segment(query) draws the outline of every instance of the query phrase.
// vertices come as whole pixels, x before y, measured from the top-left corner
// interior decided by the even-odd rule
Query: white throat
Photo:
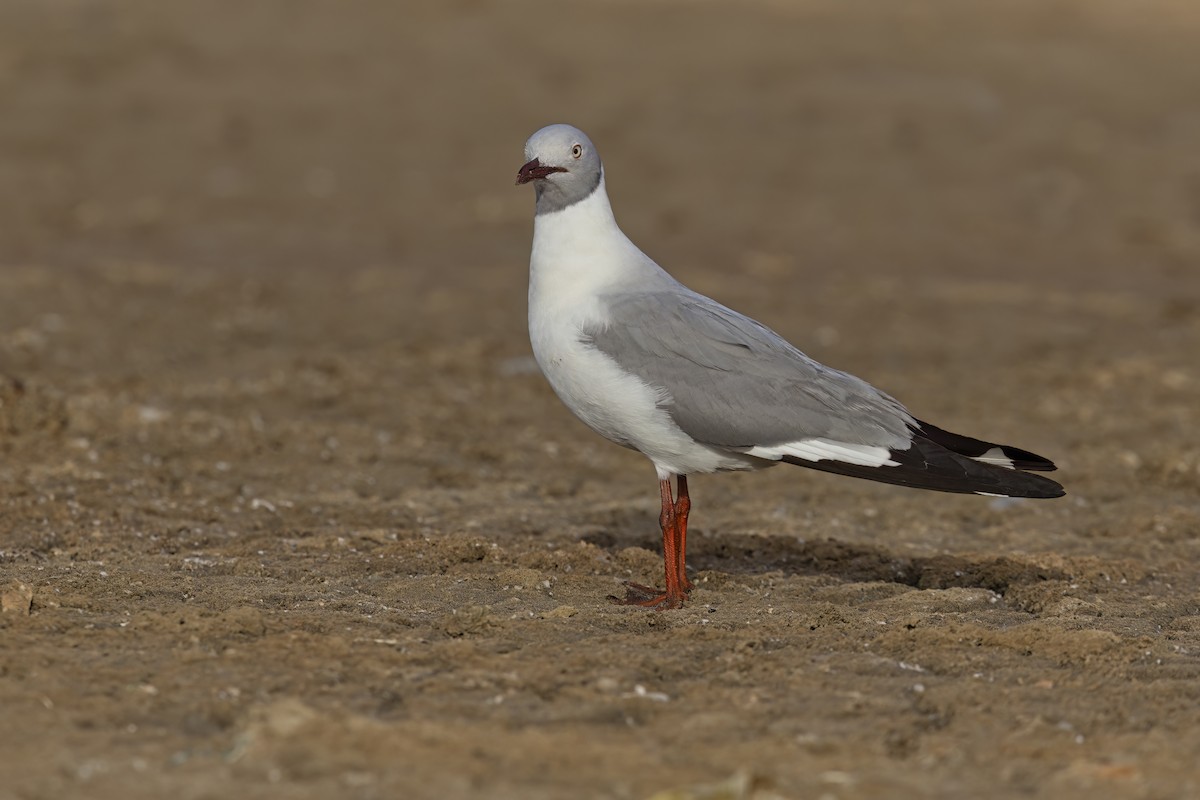
[[[530,268],[530,310],[540,303],[559,305],[591,298],[608,290],[651,287],[663,281],[674,282],[654,262],[637,248],[620,229],[616,222],[602,176],[599,185],[588,197],[559,211],[535,215]]]

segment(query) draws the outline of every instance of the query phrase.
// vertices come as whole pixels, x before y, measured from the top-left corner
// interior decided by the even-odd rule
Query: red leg
[[[664,566],[666,590],[662,592],[636,583],[625,582],[627,593],[625,598],[609,597],[614,603],[665,609],[681,607],[686,597],[686,590],[679,579],[683,571],[683,554],[679,549],[681,542],[675,503],[673,499],[670,479],[660,481],[661,510],[660,521],[663,538]]]
[[[674,509],[677,529],[677,549],[676,547],[678,577],[681,588],[685,594],[693,588],[693,584],[688,578],[686,572],[686,546],[688,517],[691,505],[688,488],[686,475],[679,475],[677,479],[678,487],[677,499],[674,505]]]

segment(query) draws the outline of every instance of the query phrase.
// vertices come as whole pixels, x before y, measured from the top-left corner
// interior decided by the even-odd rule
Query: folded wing
[[[1054,497],[1064,494],[1059,483],[1020,470],[1053,470],[1052,462],[1027,451],[954,434],[915,419],[899,402],[858,378],[813,361],[767,327],[681,286],[669,291],[604,296],[609,324],[584,332],[587,341],[641,379],[666,391],[663,407],[686,434],[704,444],[821,470],[916,488],[1005,496]]]

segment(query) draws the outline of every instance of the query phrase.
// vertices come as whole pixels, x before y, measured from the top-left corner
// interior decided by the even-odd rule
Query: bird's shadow
[[[831,538],[808,540],[781,536],[777,537],[745,534],[723,534],[711,536],[694,536],[689,539],[688,566],[696,571],[709,570],[731,574],[761,574],[779,572],[789,575],[818,575],[834,577],[850,582],[890,582],[922,589],[977,588],[989,590],[1003,596],[1013,587],[1067,579],[1067,575],[1056,569],[1007,556],[973,559],[944,554],[931,556],[902,556],[876,545],[846,542]],[[611,552],[630,547],[655,547],[636,527],[620,525],[593,532],[583,537],[586,542]]]

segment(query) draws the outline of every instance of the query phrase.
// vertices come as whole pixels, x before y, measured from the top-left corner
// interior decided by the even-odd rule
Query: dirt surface
[[[1200,797],[1200,114],[1200,11],[1189,1],[662,3],[12,1],[0,7],[0,798],[635,798]],[[621,580],[659,581],[656,480],[646,460],[596,438],[562,408],[532,364],[524,323],[532,193],[511,185],[529,132],[558,120],[588,129],[606,158],[611,195],[626,232],[684,282],[768,323],[817,358],[870,379],[940,426],[1031,448],[1057,460],[1068,497],[1030,503],[908,491],[796,469],[693,479],[693,602],[662,614],[606,604]]]

